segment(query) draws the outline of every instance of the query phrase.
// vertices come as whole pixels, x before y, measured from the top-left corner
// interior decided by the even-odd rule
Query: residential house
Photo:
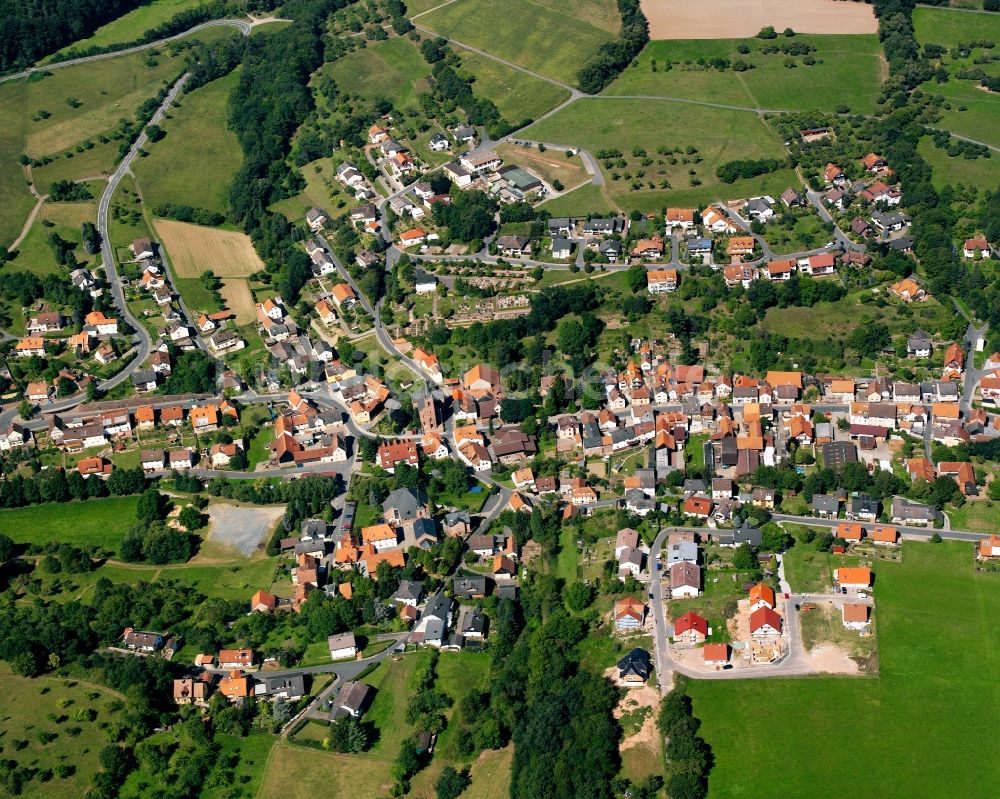
[[[660,270],[648,270],[646,274],[648,292],[652,294],[668,293],[676,290],[678,283],[678,273],[676,269],[671,268]]]
[[[781,635],[782,625],[782,618],[773,608],[761,607],[751,613],[750,618],[750,632],[751,638],[760,640],[775,639]]]
[[[870,614],[871,608],[867,604],[859,603],[845,603],[841,606],[842,612],[842,623],[845,628],[865,633],[869,632],[870,626]]]
[[[688,612],[673,622],[674,631],[673,638],[674,642],[693,645],[703,643],[709,634],[707,619],[693,612]]]
[[[701,590],[701,573],[699,567],[695,564],[686,561],[674,563],[670,567],[670,593],[672,599],[697,597]]]
[[[645,603],[633,597],[625,597],[615,602],[613,614],[615,629],[619,631],[635,630],[642,627],[645,616]]]
[[[649,654],[645,649],[635,648],[618,661],[617,665],[619,682],[627,685],[632,684],[640,685],[645,683],[652,671],[652,667]]]
[[[330,635],[327,640],[331,660],[334,661],[354,658],[358,652],[356,639],[353,631],[340,634]]]

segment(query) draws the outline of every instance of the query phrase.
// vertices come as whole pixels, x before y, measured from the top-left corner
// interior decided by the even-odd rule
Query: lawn
[[[755,114],[668,101],[646,101],[619,99],[583,99],[526,130],[525,138],[586,148],[596,155],[600,150],[619,150],[625,166],[616,157],[610,169],[604,160],[601,167],[607,181],[606,189],[612,199],[625,209],[648,209],[685,196],[689,188],[701,196],[744,197],[760,189],[780,192],[790,184],[785,171],[728,185],[720,184],[714,172],[722,163],[741,158],[782,158],[783,145]]]
[[[0,669],[0,682],[4,689],[0,694],[0,717],[3,723],[0,738],[4,758],[12,760],[36,773],[20,795],[28,799],[61,799],[68,796],[85,796],[93,773],[98,769],[98,754],[108,741],[101,728],[113,720],[113,715],[108,710],[108,703],[121,697],[110,690],[93,684],[46,676],[30,679],[13,675],[5,664]],[[72,773],[63,778],[52,776],[46,782],[39,772],[52,771],[59,765],[70,766]],[[93,720],[74,720],[74,713],[89,710],[95,714]],[[56,737],[48,743],[42,743],[38,736],[44,733],[54,733]],[[68,731],[74,728],[79,732],[74,736]],[[24,741],[24,747],[14,741]]]
[[[564,581],[568,585],[576,581],[578,574],[579,551],[577,544],[578,531],[574,526],[566,525],[560,532],[560,548],[556,563],[556,576]]]
[[[704,468],[705,462],[704,443],[709,440],[710,435],[706,433],[704,434],[695,434],[690,436],[685,443],[685,461],[688,468],[694,471],[699,471]]]
[[[199,278],[193,277],[174,278],[174,284],[191,312],[196,315],[199,311],[214,312],[221,310],[221,305],[215,298],[214,294],[207,289]]]
[[[947,185],[973,187],[983,190],[994,190],[1000,183],[1000,154],[993,153],[990,158],[970,160],[959,156],[949,156],[946,151],[935,147],[929,137],[923,137],[918,146],[918,152],[932,169],[932,182],[936,189],[941,190]],[[996,110],[1000,113],[1000,105]]]
[[[458,47],[455,52],[460,56],[464,72],[474,77],[473,90],[477,97],[491,100],[504,118],[515,124],[524,120],[537,118],[569,97],[569,93],[564,89],[478,54]]]
[[[708,781],[713,799],[766,795],[819,799],[855,794],[879,796],[979,796],[1000,778],[1000,766],[987,759],[974,768],[956,768],[981,748],[994,723],[1000,692],[991,676],[999,662],[1000,636],[994,622],[1000,610],[1000,590],[995,575],[973,573],[971,544],[958,543],[931,544],[906,542],[902,564],[879,563],[876,583],[880,676],[876,679],[830,677],[729,682],[692,682],[689,687],[703,735],[712,748],[716,764]],[[845,767],[843,748],[833,745],[849,728],[851,741],[850,767]]]
[[[950,77],[946,84],[938,84],[935,80],[924,84],[923,89],[930,94],[943,96],[950,104],[950,109],[943,110],[941,122],[937,126],[995,146],[1000,146],[997,121],[1000,117],[1000,94],[979,89],[978,81],[958,80],[954,74],[961,70],[981,70],[993,76],[1000,74],[1000,66],[996,62],[974,63],[983,56],[990,58],[994,53],[993,48],[972,48],[966,57],[953,59],[949,53],[943,60],[944,66]],[[918,8],[912,13],[916,37],[922,45],[933,43],[951,48],[962,42],[985,40],[1000,41],[1000,14],[953,13],[945,9]]]
[[[0,530],[18,543],[32,543],[65,542],[79,546],[93,545],[116,552],[124,536],[135,522],[138,497],[112,497],[67,503],[49,503],[0,511]]]
[[[580,0],[568,6],[554,3],[544,5],[528,0],[509,0],[501,4],[489,0],[458,0],[421,17],[419,23],[445,36],[486,51],[539,73],[571,84],[576,82],[576,73],[600,46],[612,38],[612,34],[574,16],[574,5],[580,5],[587,0]]]
[[[227,75],[184,95],[161,126],[166,134],[163,139],[146,147],[150,155],[137,161],[133,170],[142,188],[147,207],[151,210],[164,203],[183,204],[206,209],[223,214],[228,210],[228,188],[242,161],[242,154],[236,135],[227,128],[227,102],[231,92],[238,85],[240,69]]]
[[[789,227],[782,222],[780,216],[765,225],[763,235],[776,255],[803,252],[823,246],[833,236],[825,228],[822,220],[811,206],[791,215],[793,222]]]
[[[875,35],[797,35],[793,42],[817,48],[809,55],[817,62],[807,66],[800,55],[788,61],[795,67],[786,66],[787,56],[781,53],[763,54],[760,49],[775,43],[757,39],[671,40],[650,42],[632,67],[626,69],[605,93],[611,95],[644,95],[674,97],[770,109],[830,111],[839,105],[847,105],[855,113],[874,112],[883,77],[880,45]],[[752,67],[746,71],[718,70],[706,63],[712,59],[741,60]],[[743,55],[736,50],[742,44],[751,51]]]
[[[134,41],[147,31],[171,19],[178,13],[202,5],[203,0],[149,0],[128,13],[102,26],[91,36],[73,43],[59,52],[78,51],[93,47],[103,47],[117,43]]]
[[[248,602],[255,590],[269,590],[277,594],[291,593],[291,584],[286,575],[275,585],[273,581],[276,561],[274,558],[252,559],[239,558],[230,564],[208,565],[190,565],[186,564],[163,567],[156,572],[157,579],[176,579],[192,584],[207,596],[220,598],[226,600],[244,600]]]
[[[967,502],[961,507],[947,511],[953,528],[986,533],[997,533],[1000,529],[1000,504],[988,499],[979,499]]]
[[[368,43],[366,48],[349,53],[324,67],[322,72],[332,78],[342,90],[357,93],[367,99],[382,97],[389,99],[396,108],[400,109],[410,106],[416,107],[418,85],[425,91],[431,90],[427,80],[430,74],[430,66],[423,58],[420,52],[409,38],[400,37],[377,43]]]

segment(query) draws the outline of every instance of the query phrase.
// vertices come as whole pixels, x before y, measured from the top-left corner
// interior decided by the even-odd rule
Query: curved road
[[[118,50],[36,66],[19,72],[0,77],[0,83],[12,81],[26,77],[36,72],[46,72],[74,65],[111,58],[150,49],[188,36],[201,30],[216,27],[237,27],[244,36],[249,35],[254,27],[259,25],[288,20],[274,17],[259,19],[253,19],[249,22],[241,20],[231,19],[210,20],[195,26],[183,32],[150,42]]]

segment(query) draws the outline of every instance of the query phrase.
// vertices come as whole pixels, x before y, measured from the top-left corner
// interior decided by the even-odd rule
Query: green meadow
[[[877,606],[880,673],[876,678],[831,677],[690,683],[695,715],[702,720],[701,733],[712,747],[715,763],[709,779],[709,796],[716,799],[756,796],[821,799],[853,795],[884,796],[986,796],[1000,777],[1000,763],[976,755],[994,743],[1000,692],[992,675],[1000,662],[1000,634],[995,623],[1000,611],[1000,583],[996,574],[974,573],[972,544],[952,542],[940,544],[906,543],[901,563],[877,562],[874,594]]]

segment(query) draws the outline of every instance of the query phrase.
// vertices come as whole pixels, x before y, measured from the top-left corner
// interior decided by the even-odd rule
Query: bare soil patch
[[[762,28],[769,25],[780,31],[788,27],[799,33],[830,34],[868,34],[877,32],[877,22],[871,5],[843,0],[714,0],[693,4],[685,0],[641,0],[642,9],[649,22],[651,39],[722,39],[754,36]]]
[[[263,268],[263,263],[254,249],[249,237],[240,232],[220,230],[171,220],[160,219],[153,222],[157,237],[166,249],[176,275],[181,278],[196,278],[208,269],[219,277],[246,277]]]
[[[807,659],[810,665],[817,671],[831,673],[854,674],[859,672],[858,664],[843,650],[833,644],[823,644],[808,652]]]

